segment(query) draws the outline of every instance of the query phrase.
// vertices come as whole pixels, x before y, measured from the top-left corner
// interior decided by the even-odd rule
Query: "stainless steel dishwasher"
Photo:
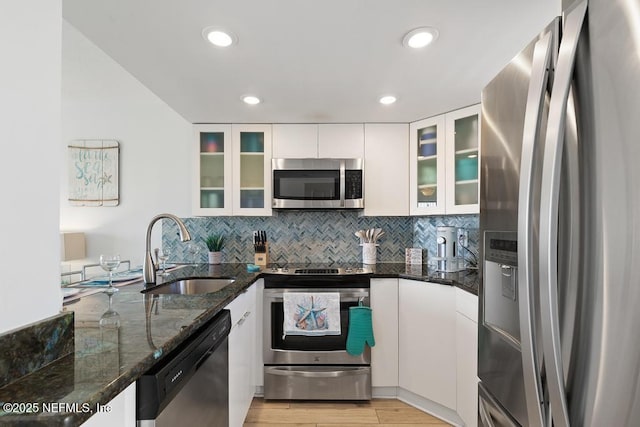
[[[224,310],[191,338],[171,353],[165,361],[161,362],[142,376],[137,383],[137,427],[189,425],[196,426],[228,427],[229,420],[228,409],[228,337],[231,326],[231,319],[229,310]]]

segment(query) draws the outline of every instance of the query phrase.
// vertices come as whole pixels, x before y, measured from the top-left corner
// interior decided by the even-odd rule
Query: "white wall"
[[[190,215],[191,158],[189,145],[192,141],[192,126],[67,22],[62,23],[62,140],[59,153],[63,156],[63,169],[60,175],[60,229],[64,231],[85,231],[88,258],[96,262],[101,252],[118,252],[123,259],[131,259],[134,266],[142,263],[146,229],[151,218],[157,214],[167,212],[183,217]],[[74,207],[69,205],[66,158],[67,146],[73,139],[114,139],[120,141],[120,204],[115,207]],[[161,225],[154,226],[152,247],[160,247]]]
[[[10,330],[59,313],[61,306],[61,296],[59,286],[59,243],[58,222],[59,216],[58,179],[60,172],[59,150],[60,138],[60,86],[61,0],[2,1],[0,8],[0,50],[2,57],[0,69],[0,144],[2,151],[0,158],[0,181],[2,185],[0,252],[0,333]]]

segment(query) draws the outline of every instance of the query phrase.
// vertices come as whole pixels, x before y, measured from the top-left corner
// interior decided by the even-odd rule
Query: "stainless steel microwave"
[[[272,159],[273,199],[272,207],[276,209],[360,209],[364,207],[363,190],[363,159]]]

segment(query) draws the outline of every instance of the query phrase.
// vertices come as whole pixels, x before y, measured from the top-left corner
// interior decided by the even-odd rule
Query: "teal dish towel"
[[[349,316],[349,321],[348,334],[346,344],[347,353],[354,356],[362,354],[365,348],[365,344],[367,344],[371,347],[375,346],[375,342],[372,323],[372,312],[371,308],[361,305],[354,307],[350,307]]]

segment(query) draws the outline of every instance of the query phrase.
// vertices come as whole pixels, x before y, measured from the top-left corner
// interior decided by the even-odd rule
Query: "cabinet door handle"
[[[240,326],[241,325],[245,322],[252,312],[248,311],[243,314],[243,315],[239,320],[237,324]]]

